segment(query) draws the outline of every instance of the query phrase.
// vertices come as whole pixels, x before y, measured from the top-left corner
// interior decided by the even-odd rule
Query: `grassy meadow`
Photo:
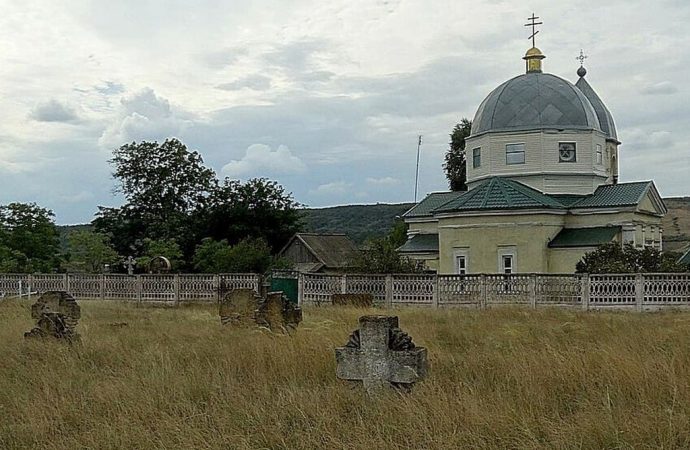
[[[273,335],[259,330],[222,328],[214,306],[155,308],[116,303],[82,301],[81,344],[73,347],[53,342],[24,341],[23,333],[32,327],[28,303],[9,300],[0,303],[0,443],[2,449],[37,448],[43,449],[112,448],[160,449],[215,448],[317,449],[578,448],[690,448],[690,312],[645,313],[564,311],[555,309],[435,310],[407,309],[394,311],[417,345],[428,347],[431,366],[430,376],[409,394],[387,393],[379,399],[369,399],[364,393],[335,378],[334,347],[344,344],[359,315],[373,311],[325,308],[306,309],[305,319],[294,336]]]

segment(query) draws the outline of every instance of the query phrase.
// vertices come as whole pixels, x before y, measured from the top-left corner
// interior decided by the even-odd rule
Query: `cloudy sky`
[[[463,117],[472,118],[479,103],[497,84],[525,71],[521,57],[529,46],[525,19],[533,10],[545,21],[537,43],[547,56],[544,70],[574,81],[580,47],[589,55],[587,79],[612,110],[621,140],[621,181],[654,179],[663,196],[690,195],[690,98],[687,79],[690,74],[690,2],[683,0],[654,1],[626,1],[376,0],[120,0],[116,1],[84,0],[0,0],[0,203],[33,201],[54,211],[60,224],[90,222],[98,205],[118,206],[123,200],[112,193],[115,184],[108,161],[113,149],[126,142],[177,137],[201,154],[218,175],[242,179],[261,176],[278,180],[302,203],[313,207],[339,204],[412,201],[417,134],[423,134],[419,192],[441,191],[447,187],[441,167],[451,128]]]

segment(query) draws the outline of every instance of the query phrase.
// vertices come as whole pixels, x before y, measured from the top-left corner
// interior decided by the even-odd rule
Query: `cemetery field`
[[[359,316],[375,310],[319,308],[305,309],[304,320],[292,337],[257,330],[221,327],[215,306],[155,308],[108,302],[82,301],[81,344],[73,346],[52,342],[25,341],[22,334],[33,326],[28,303],[9,300],[0,303],[0,449],[135,448],[140,449],[217,448],[324,449],[571,448],[690,448],[690,313],[581,312],[558,309],[433,310],[413,309],[396,310],[401,326],[419,346],[427,347],[431,366],[429,376],[408,394],[390,392],[374,400],[335,377],[334,347],[344,345]]]

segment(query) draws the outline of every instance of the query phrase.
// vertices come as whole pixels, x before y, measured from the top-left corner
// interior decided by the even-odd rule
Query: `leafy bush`
[[[576,272],[581,273],[626,273],[649,272],[683,272],[688,271],[688,267],[677,262],[676,256],[667,253],[663,253],[654,248],[648,247],[637,249],[629,243],[622,247],[619,243],[611,242],[600,246],[596,251],[586,253],[576,266]]]
[[[217,241],[206,237],[197,248],[193,258],[194,269],[200,272],[209,273],[264,273],[276,266],[287,268],[283,261],[275,260],[271,255],[271,250],[267,242],[262,239],[247,238],[232,246],[225,240]]]

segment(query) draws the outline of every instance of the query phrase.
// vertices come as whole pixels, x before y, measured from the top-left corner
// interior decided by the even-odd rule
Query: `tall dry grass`
[[[7,301],[0,305],[0,449],[133,448],[273,448],[379,448],[690,448],[690,313],[617,313],[506,309],[485,311],[404,309],[395,312],[417,344],[428,347],[431,366],[430,377],[405,396],[391,392],[374,400],[335,378],[334,347],[344,344],[363,311],[350,309],[308,309],[297,333],[293,337],[222,327],[212,306],[174,309],[142,308],[119,303],[81,302],[83,315],[79,326],[83,343],[78,346],[25,341],[21,334],[32,327],[27,303]],[[126,321],[126,328],[111,325]]]

